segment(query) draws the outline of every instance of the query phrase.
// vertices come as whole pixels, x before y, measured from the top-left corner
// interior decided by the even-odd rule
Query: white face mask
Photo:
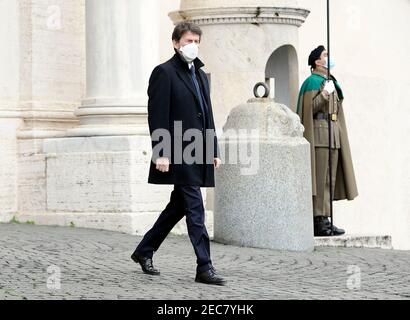
[[[325,65],[324,63],[323,67],[328,68],[329,65],[330,69],[332,69],[335,65],[335,63],[333,59],[331,57],[330,60],[330,66],[328,60],[328,59],[329,58],[325,57]]]
[[[181,47],[179,50],[185,60],[189,63],[196,59],[198,57],[199,49],[198,45],[195,43],[193,42],[189,44]]]

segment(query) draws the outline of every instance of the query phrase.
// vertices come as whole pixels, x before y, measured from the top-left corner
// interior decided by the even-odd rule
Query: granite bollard
[[[279,104],[268,98],[254,98],[245,103],[234,108],[229,115],[219,142],[223,164],[216,172],[216,179],[214,213],[214,240],[221,243],[250,247],[298,251],[310,251],[314,249],[311,182],[310,153],[309,143],[303,137],[303,128],[297,115],[284,105]]]

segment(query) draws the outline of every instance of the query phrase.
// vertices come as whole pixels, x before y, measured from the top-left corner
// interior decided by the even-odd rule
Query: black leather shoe
[[[213,268],[201,273],[197,273],[195,280],[195,282],[198,282],[208,284],[217,285],[221,285],[221,286],[226,284],[226,281],[222,278],[218,276],[217,275],[214,270]]]
[[[135,253],[134,252],[131,256],[131,259],[135,262],[139,264],[140,264],[141,267],[143,272],[150,275],[160,275],[160,271],[154,268],[152,259],[150,258],[141,256]]]

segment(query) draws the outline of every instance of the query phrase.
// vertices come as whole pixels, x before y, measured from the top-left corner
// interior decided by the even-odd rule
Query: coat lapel
[[[193,84],[189,74],[185,71],[183,70],[177,69],[177,74],[184,83],[194,96],[198,103],[199,103],[195,88],[194,89],[194,84]]]
[[[191,92],[195,98],[198,104],[199,104],[199,98],[197,95],[196,90],[193,83],[191,78],[189,72],[188,64],[181,60],[183,59],[179,57],[178,53],[175,53],[175,54],[172,59],[172,61],[175,67],[178,77],[182,80],[185,85]]]
[[[201,84],[201,88],[203,89],[203,93],[207,104],[209,108],[210,105],[210,94],[209,89],[207,85],[207,79],[205,79],[206,75],[200,72],[199,71],[199,76]],[[209,113],[209,110],[208,111]]]

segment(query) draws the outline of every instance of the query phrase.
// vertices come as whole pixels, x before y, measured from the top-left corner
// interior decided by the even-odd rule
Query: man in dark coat
[[[152,228],[146,234],[130,258],[139,263],[146,274],[159,275],[159,271],[153,266],[152,257],[174,226],[185,216],[189,235],[197,258],[196,282],[221,285],[225,283],[224,279],[217,275],[211,261],[209,237],[205,225],[205,212],[200,187],[214,187],[214,169],[221,165],[210,98],[210,90],[206,74],[201,69],[204,65],[197,57],[202,30],[196,25],[188,22],[182,22],[176,25],[172,37],[175,54],[170,60],[156,67],[153,71],[149,81],[148,96],[148,121],[152,141],[153,153],[149,174],[148,182],[155,184],[171,184],[175,186],[171,194],[170,201]]]

